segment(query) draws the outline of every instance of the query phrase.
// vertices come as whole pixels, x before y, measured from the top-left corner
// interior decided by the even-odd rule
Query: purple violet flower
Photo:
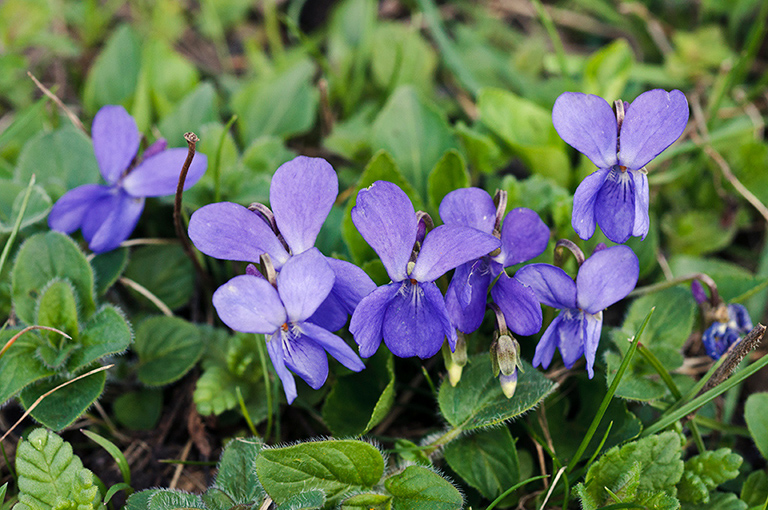
[[[702,338],[702,342],[708,355],[715,360],[719,359],[731,346],[741,340],[741,338],[753,328],[752,322],[748,312],[744,306],[739,304],[729,304],[727,307],[728,321],[724,322],[714,321],[703,334]]]
[[[575,192],[572,219],[573,228],[582,239],[589,239],[594,234],[596,222],[610,241],[623,244],[632,236],[646,236],[649,228],[649,191],[645,165],[673,143],[684,132],[689,116],[687,101],[683,93],[676,89],[671,92],[656,89],[641,94],[629,105],[624,103],[624,115],[617,116],[605,100],[595,95],[567,92],[560,95],[555,103],[552,115],[554,127],[563,140],[586,156],[597,166],[598,170],[584,179]]]
[[[544,304],[562,310],[551,323],[537,345],[532,365],[549,368],[555,349],[559,348],[565,366],[570,369],[581,355],[585,355],[589,377],[594,375],[593,366],[602,328],[602,310],[627,296],[635,287],[639,273],[638,259],[632,250],[625,246],[615,246],[595,252],[581,265],[575,282],[560,268],[547,264],[532,264],[519,269],[515,276],[520,282],[531,287],[539,300]]]
[[[170,195],[176,192],[180,172],[187,156],[188,148],[165,149],[166,141],[161,139],[145,150],[142,161],[136,159],[141,136],[134,120],[122,106],[105,106],[98,111],[93,121],[92,130],[93,147],[100,172],[108,185],[90,184],[82,185],[67,192],[56,202],[48,218],[49,228],[69,234],[80,228],[93,253],[107,252],[116,248],[131,235],[143,210],[146,197]],[[195,184],[203,175],[207,167],[207,157],[199,152],[193,160],[188,172],[185,189]]]
[[[318,234],[336,199],[338,192],[338,179],[334,170],[325,159],[300,156],[278,167],[273,176],[270,187],[270,201],[275,221],[271,226],[261,215],[237,204],[225,202],[206,205],[195,212],[191,217],[188,232],[191,240],[201,252],[218,259],[258,263],[262,254],[266,253],[270,256],[275,269],[279,271],[292,257],[313,248]],[[377,287],[363,270],[348,262],[328,257],[326,260],[334,272],[336,278],[333,288],[310,321],[330,331],[335,331],[341,328],[362,298]]]
[[[540,255],[546,248],[551,233],[535,211],[524,208],[515,208],[507,214],[500,229],[501,250],[495,255],[485,254],[457,267],[446,294],[446,306],[453,324],[461,331],[468,334],[478,329],[485,314],[488,289],[492,281],[500,275],[491,291],[492,298],[504,314],[510,329],[519,335],[532,335],[540,330],[542,323],[542,312],[533,290],[506,274],[504,268],[529,260]],[[496,227],[497,209],[490,195],[484,190],[477,188],[466,188],[453,191],[446,195],[438,208],[444,224],[468,226],[492,235]]]
[[[264,278],[248,274],[237,276],[217,289],[213,296],[213,303],[219,316],[226,325],[235,330],[248,333],[258,333],[268,335],[267,349],[274,367],[281,380],[289,405],[297,397],[297,391],[293,376],[289,370],[297,374],[314,389],[320,388],[326,381],[329,369],[325,350],[343,365],[353,371],[359,371],[366,367],[360,359],[342,339],[320,326],[308,321],[326,299],[334,286],[335,274],[327,260],[316,248],[311,247],[305,251],[288,259],[277,276],[276,289]]]
[[[395,356],[429,358],[438,352],[447,336],[451,350],[455,349],[457,335],[449,317],[443,296],[434,281],[450,269],[491,252],[501,246],[500,241],[493,236],[470,227],[455,225],[441,225],[427,233],[420,245],[418,256],[414,257],[414,248],[419,235],[419,220],[407,195],[394,183],[379,181],[358,193],[356,205],[352,210],[352,220],[363,237],[379,256],[392,282],[380,287],[362,300],[353,314],[349,328],[359,346],[362,358],[375,354],[382,340]]]

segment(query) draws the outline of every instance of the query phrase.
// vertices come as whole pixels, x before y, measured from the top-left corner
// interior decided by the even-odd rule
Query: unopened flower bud
[[[517,369],[510,375],[504,375],[502,374],[499,378],[500,385],[504,394],[508,399],[513,397],[516,389],[517,383]]]
[[[501,334],[491,346],[491,357],[493,370],[495,376],[503,375],[504,376],[510,376],[521,366],[519,355],[519,345],[516,339],[508,334]]]
[[[452,353],[447,343],[444,343],[441,350],[443,355],[444,361],[449,378],[450,385],[455,386],[460,381],[463,369],[467,362],[467,354],[465,338],[461,332],[457,331],[458,337],[454,351]]]
[[[704,288],[700,281],[694,279],[691,283],[691,291],[694,298],[697,303],[701,304],[707,301],[708,297]]]

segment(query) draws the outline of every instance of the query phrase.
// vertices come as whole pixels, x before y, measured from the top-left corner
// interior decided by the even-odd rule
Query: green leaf
[[[455,127],[455,131],[461,142],[467,156],[470,168],[478,172],[487,173],[492,173],[504,163],[501,149],[491,136],[475,129],[467,126],[462,122],[458,122]]]
[[[87,319],[96,310],[93,292],[93,275],[91,267],[84,255],[71,238],[59,232],[52,231],[44,234],[38,234],[28,239],[19,250],[12,273],[12,297],[15,310],[19,319],[27,324],[34,324],[36,303],[43,290],[51,280],[58,278],[67,279],[73,285],[79,306],[81,319]]]
[[[661,220],[661,230],[665,235],[668,242],[670,252],[691,255],[702,255],[717,252],[730,245],[739,227],[738,222],[732,221],[729,225],[724,227],[721,218],[721,212],[709,209],[707,210],[694,210],[680,214],[666,213]]]
[[[296,494],[287,501],[278,506],[277,510],[307,510],[320,508],[325,504],[325,499],[322,491],[318,490],[309,490],[309,491]]]
[[[416,189],[422,199],[427,199],[428,175],[447,150],[457,147],[457,143],[445,117],[435,106],[421,98],[415,89],[410,86],[402,86],[395,90],[377,117],[374,123],[371,141],[374,150],[383,149],[390,153],[406,180]]]
[[[357,195],[360,190],[369,186],[379,179],[391,182],[399,186],[410,198],[416,210],[422,209],[421,201],[418,195],[400,173],[394,159],[386,151],[379,151],[373,157],[364,170],[350,199],[347,203],[342,224],[342,236],[356,263],[361,264],[366,261],[378,258],[373,250],[361,236],[352,222],[350,213],[356,202]]]
[[[149,497],[149,510],[167,510],[194,509],[207,510],[201,496],[187,493],[181,491],[166,489],[161,489]]]
[[[54,430],[60,430],[68,426],[84,413],[102,394],[106,380],[106,371],[101,371],[79,380],[60,389],[45,397],[31,413],[32,417],[43,425]],[[68,380],[60,376],[56,377],[35,383],[24,388],[18,396],[24,408],[28,408],[42,395]]]
[[[620,98],[628,82],[632,68],[635,63],[634,55],[626,39],[616,39],[615,41],[603,47],[591,55],[585,64],[583,80],[584,84],[582,92],[597,95],[606,99],[609,103]]]
[[[523,361],[524,373],[519,373],[517,386],[514,396],[508,400],[504,395],[497,379],[493,374],[490,358],[486,353],[470,357],[470,364],[465,368],[461,379],[455,387],[444,381],[439,390],[438,399],[440,410],[446,420],[453,426],[465,431],[492,426],[518,417],[533,408],[549,394],[556,386],[540,372]]]
[[[218,466],[218,472],[214,487],[224,492],[231,499],[232,505],[249,505],[254,504],[263,499],[264,493],[256,474],[255,465],[256,460],[263,446],[262,442],[257,438],[243,439],[237,438],[229,442],[225,448]]]
[[[394,359],[388,351],[382,349],[369,359],[365,371],[339,376],[326,398],[322,411],[323,419],[335,436],[359,436],[369,431],[385,417],[394,402],[395,388]]]
[[[182,146],[186,143],[183,137],[184,133],[191,131],[199,134],[203,125],[217,120],[216,91],[210,83],[202,83],[184,97],[169,114],[164,117],[157,127],[171,146]],[[208,162],[212,161],[214,154],[210,152]]]
[[[195,66],[186,58],[176,52],[168,42],[155,38],[151,38],[143,43],[141,60],[142,64],[141,73],[145,75],[147,82],[152,104],[157,115],[162,118],[167,117],[178,103],[193,90],[199,80],[198,72]],[[186,145],[183,140],[183,131],[181,137],[168,139],[171,146]],[[140,131],[145,131],[150,125],[144,125],[138,118],[137,122]]]
[[[0,179],[0,234],[10,233],[13,229],[20,210],[23,199],[26,194],[27,186],[8,179]],[[52,205],[51,199],[42,187],[36,185],[31,188],[29,200],[19,229],[23,229],[44,219],[48,214]]]
[[[132,430],[152,430],[157,424],[162,414],[163,400],[162,391],[155,388],[143,388],[136,391],[131,391],[125,392],[118,396],[112,404],[114,415],[118,422]]]
[[[139,358],[137,373],[140,381],[149,386],[161,386],[176,381],[192,368],[199,359],[205,348],[200,332],[196,326],[180,318],[174,317],[159,316],[144,320],[137,329],[134,349]]]
[[[68,191],[80,185],[102,181],[90,139],[83,132],[68,124],[52,132],[40,132],[25,144],[20,154],[14,174],[14,179],[18,182],[28,182],[34,173],[38,182],[52,199],[56,200]]]
[[[125,104],[134,92],[137,84],[140,66],[140,38],[129,25],[125,24],[117,28],[109,39],[91,67],[85,82],[83,97],[84,106],[89,113],[94,113],[103,106],[110,104]]]
[[[393,496],[392,507],[398,510],[460,510],[463,505],[463,498],[461,494],[452,484],[436,473],[422,466],[410,466],[401,472],[388,477],[384,482],[385,488]]]
[[[202,360],[203,373],[197,382],[193,397],[199,413],[203,415],[220,414],[233,409],[239,409],[238,390],[242,396],[252,420],[256,423],[266,419],[268,411],[264,378],[258,354],[258,342],[264,342],[263,336],[236,332],[233,336],[221,329],[206,328],[201,330],[209,347]]]
[[[584,508],[597,508],[614,502],[606,488],[620,497],[621,501],[634,502],[654,508],[666,508],[672,502],[673,508],[679,506],[675,499],[676,491],[675,485],[679,482],[683,474],[684,464],[681,458],[682,449],[680,435],[674,432],[666,432],[661,434],[644,438],[610,450],[589,468],[580,495]]]
[[[747,504],[739,499],[734,493],[717,492],[713,492],[710,501],[707,503],[693,503],[683,502],[682,506],[682,510],[747,510]]]
[[[768,415],[765,411],[768,407],[768,393],[754,393],[747,398],[744,409],[744,416],[747,426],[756,446],[764,457],[768,459]]]
[[[457,150],[451,149],[445,153],[432,170],[429,175],[428,180],[428,192],[430,205],[436,212],[445,195],[456,189],[470,187],[470,177],[463,158]]]
[[[4,403],[24,387],[36,381],[52,375],[56,372],[43,365],[36,355],[38,348],[44,343],[35,332],[29,332],[18,338],[0,359],[0,404]],[[5,345],[11,337],[20,331],[16,329],[8,329],[0,333],[0,344]]]
[[[129,496],[126,501],[125,510],[149,510],[149,503],[152,496],[159,492],[159,489],[150,489],[138,492],[137,492]]]
[[[470,485],[476,489],[487,499],[492,500],[499,496],[506,489],[516,484],[519,480],[519,464],[515,443],[507,427],[500,427],[480,431],[471,435],[461,437],[449,443],[444,450],[444,457],[450,467],[463,479]]]
[[[341,510],[391,510],[392,504],[392,496],[379,494],[367,493],[369,494],[361,494],[353,496],[343,501],[341,505]]]
[[[96,255],[91,261],[91,265],[93,269],[96,285],[96,292],[98,296],[103,296],[119,278],[122,274],[127,266],[129,252],[128,248],[118,248],[114,250]]]
[[[329,440],[316,442],[302,443],[290,447],[263,449],[256,460],[256,471],[260,482],[269,496],[279,505],[288,501],[297,493],[309,488],[322,490],[325,494],[328,505],[337,502],[351,491],[371,488],[379,482],[384,470],[384,460],[379,451],[373,446],[362,441],[344,440]]]
[[[129,487],[130,485],[131,476],[129,464],[122,451],[113,443],[107,439],[93,432],[83,429],[81,432],[105,449],[115,461],[120,471],[124,481]]]
[[[705,273],[715,281],[718,292],[723,299],[728,302],[739,302],[745,299],[768,284],[768,278],[754,275],[743,267],[725,260],[700,258],[683,255],[671,257],[669,263],[673,274],[677,277],[700,272]]]
[[[130,327],[121,311],[112,305],[105,305],[97,311],[85,325],[79,339],[79,349],[75,351],[67,363],[68,370],[75,372],[106,356],[123,352],[127,349],[130,344],[132,336]]]
[[[67,334],[77,341],[79,334],[77,305],[73,287],[67,280],[54,280],[47,288],[43,290],[38,303],[36,324],[55,328]],[[50,331],[40,331],[41,335],[47,339],[51,345],[56,345],[67,341],[60,335]]]
[[[30,433],[27,440],[20,439],[16,454],[16,468],[19,488],[18,503],[14,506],[14,510],[47,510],[52,508],[72,510],[104,509],[98,488],[94,484],[94,474],[89,470],[84,468],[80,459],[74,455],[70,444],[54,433],[38,427]],[[67,501],[65,507],[60,504]]]
[[[125,271],[125,276],[145,287],[169,307],[173,310],[184,306],[189,300],[193,294],[194,282],[194,270],[191,262],[179,245],[150,245],[139,247],[132,252],[130,261]],[[148,302],[143,296],[138,299]]]
[[[625,352],[628,347],[627,337],[631,336],[644,321],[647,310],[655,306],[656,311],[649,322],[644,333],[643,344],[651,350],[668,370],[673,370],[682,365],[683,360],[679,352],[692,331],[697,311],[697,307],[689,288],[678,286],[643,296],[635,300],[631,305],[620,330],[616,330],[612,335],[614,342],[621,352]],[[632,362],[630,369],[636,372],[643,372],[641,367],[646,366],[645,373],[653,372],[639,357]],[[625,377],[616,394],[622,397],[624,381],[630,379]]]
[[[519,156],[531,172],[550,178],[565,187],[569,186],[572,174],[569,159],[565,151],[564,143],[555,130],[552,124],[550,111],[530,101],[505,90],[489,88],[480,90],[477,104],[480,115],[480,121],[504,141],[515,155]]]
[[[232,109],[238,116],[237,123],[240,129],[241,139],[245,144],[261,136],[274,135],[285,139],[308,131],[314,126],[320,96],[311,81],[316,69],[311,61],[303,59],[278,74],[267,75],[242,88],[234,95],[231,105]]]
[[[763,470],[758,471],[754,471],[748,476],[743,485],[741,490],[740,499],[746,503],[749,507],[762,506],[768,498],[768,474]]]
[[[689,459],[685,463],[685,470],[682,478],[678,485],[678,496],[681,501],[698,504],[710,502],[710,493],[719,485],[738,476],[740,467],[743,460],[740,455],[731,452],[730,448],[722,448],[714,451],[706,451]]]
[[[380,22],[373,34],[373,49],[371,59],[371,69],[374,83],[383,89],[391,89],[407,84],[412,86],[424,93],[431,93],[434,80],[434,74],[438,59],[434,51],[421,35],[420,31],[400,23],[390,22]]]

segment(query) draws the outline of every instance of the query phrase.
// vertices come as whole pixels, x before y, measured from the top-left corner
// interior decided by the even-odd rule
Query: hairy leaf
[[[524,373],[519,374],[516,391],[513,397],[509,399],[504,395],[497,378],[493,376],[489,355],[481,354],[472,357],[459,382],[455,387],[444,380],[438,394],[438,403],[443,416],[452,425],[466,431],[491,426],[518,417],[533,408],[555,388],[555,384],[550,381],[540,372],[523,361]]]
[[[205,348],[199,329],[194,325],[180,318],[174,317],[158,316],[144,320],[137,329],[134,349],[139,356],[138,377],[141,382],[149,386],[160,386],[176,381],[194,366],[202,354]]]
[[[386,489],[393,496],[392,507],[398,510],[460,510],[463,505],[463,498],[460,492],[448,481],[436,473],[427,468],[420,466],[410,466],[401,472],[388,477],[384,483]]]
[[[104,508],[98,488],[94,484],[94,474],[89,470],[84,468],[80,459],[73,454],[71,445],[52,432],[39,428],[30,433],[27,440],[20,440],[16,455],[16,468],[19,488],[18,503],[14,506],[14,510],[48,510],[54,507],[63,510],[87,510]]]
[[[735,478],[739,475],[739,468],[743,460],[738,454],[732,453],[729,448],[723,448],[713,451],[706,451],[689,459],[685,463],[685,470],[678,486],[678,496],[680,500],[692,503],[710,503],[710,492],[722,483]]]
[[[384,461],[380,452],[373,446],[362,441],[344,440],[330,440],[314,442],[302,443],[290,447],[263,449],[256,460],[256,471],[260,482],[267,493],[278,505],[288,502],[297,492],[317,489],[323,491],[329,504],[339,500],[351,491],[370,488],[379,482],[384,470]]]

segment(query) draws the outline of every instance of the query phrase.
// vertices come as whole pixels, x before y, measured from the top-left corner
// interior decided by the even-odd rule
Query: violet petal
[[[155,197],[175,194],[178,185],[179,177],[187,156],[188,150],[183,148],[174,148],[159,153],[145,160],[130,172],[122,181],[123,187],[128,194],[137,197]],[[184,190],[189,189],[202,177],[207,168],[207,156],[197,152],[189,167],[184,186]]]
[[[354,224],[363,237],[379,256],[393,282],[398,282],[407,278],[406,269],[417,235],[417,221],[415,212],[408,196],[395,184],[385,181],[376,181],[374,184],[358,193],[356,204],[350,213]]]
[[[595,171],[584,179],[575,191],[573,202],[572,225],[577,234],[582,239],[586,240],[592,237],[595,231],[596,226],[595,209],[595,203],[599,191],[602,187],[611,168],[606,168]]]
[[[596,198],[594,209],[597,222],[608,239],[616,243],[624,243],[631,237],[635,223],[635,198],[636,194],[634,182],[628,171],[612,170],[608,175]]]
[[[354,312],[351,319],[349,329],[359,347],[360,356],[364,358],[372,356],[378,348],[382,339],[382,325],[386,309],[400,288],[401,283],[392,283],[380,287],[361,300]]]
[[[310,338],[302,334],[298,336],[288,336],[283,341],[283,352],[285,364],[288,368],[305,381],[312,389],[318,389],[325,383],[328,373],[328,362],[326,354],[322,347]]]
[[[515,277],[519,282],[531,288],[539,301],[545,305],[560,309],[571,308],[577,308],[577,292],[576,283],[560,268],[547,264],[531,264],[521,268],[516,272]]]
[[[269,254],[277,270],[288,260],[289,255],[267,223],[255,213],[240,205],[228,202],[208,204],[194,212],[191,216],[188,231],[189,237],[198,249],[205,254],[218,259],[259,263],[262,253]]]
[[[279,329],[288,319],[284,306],[279,297],[278,293],[270,283],[264,279],[256,276],[246,275],[240,275],[231,279],[214,292],[212,301],[221,320],[232,329],[246,333],[253,333],[270,334]]]
[[[501,253],[493,259],[504,267],[513,265],[533,259],[543,253],[547,246],[550,236],[550,231],[535,211],[525,208],[516,208],[509,212],[504,219],[501,232]]]
[[[109,105],[101,108],[94,118],[91,131],[95,156],[102,176],[110,184],[116,184],[123,173],[128,167],[137,153],[140,142],[140,134],[134,120],[122,106]]]
[[[270,188],[270,204],[279,230],[294,255],[305,251],[314,246],[316,238],[338,195],[338,181],[335,171],[325,159],[299,156],[279,166],[273,175]]]
[[[324,256],[320,253],[318,249],[314,247],[304,252],[293,256],[284,264],[277,277],[277,287],[280,298],[285,307],[290,322],[300,322],[309,318],[326,298],[332,289],[335,279],[334,273]]]
[[[367,273],[357,266],[349,262],[329,257],[325,257],[335,275],[335,282],[331,294],[335,296],[344,307],[347,313],[351,315],[360,301],[377,288],[375,284],[367,274]]]
[[[484,233],[474,228],[456,225],[440,225],[427,234],[412,273],[411,277],[421,282],[427,282],[434,281],[445,273],[461,264],[488,254],[500,246],[500,241],[492,235]]]
[[[575,363],[584,353],[584,344],[585,322],[586,320],[582,311],[574,309],[569,309],[561,311],[562,320],[557,328],[558,345],[564,365],[569,369],[572,368]]]
[[[448,193],[443,199],[439,207],[439,214],[444,223],[472,227],[488,234],[492,233],[494,228],[496,212],[496,207],[491,197],[485,190],[477,188],[461,188]]]
[[[644,240],[648,232],[650,224],[649,211],[649,187],[647,175],[645,173],[635,170],[628,170],[628,173],[634,181],[635,197],[635,212],[634,223],[631,235],[633,236],[640,237]]]
[[[493,300],[504,314],[507,325],[513,332],[519,335],[533,335],[541,329],[543,317],[541,307],[533,289],[520,283],[516,278],[511,278],[503,271],[491,291]]]
[[[446,309],[453,325],[461,331],[468,334],[478,329],[484,317],[487,303],[487,294],[491,279],[490,271],[459,271],[470,264],[464,264],[456,270],[446,293],[445,299]],[[537,301],[535,306],[539,306]]]
[[[660,88],[643,93],[631,103],[631,107],[627,112],[621,128],[620,137],[620,164],[632,169],[640,169],[648,163],[680,137],[686,127],[689,116],[688,104],[684,94],[678,90],[674,90],[668,93]]]
[[[583,325],[584,329],[584,351],[586,362],[586,366],[590,380],[594,375],[594,371],[593,367],[601,334],[602,324],[602,312],[595,314],[585,314],[585,320]]]
[[[89,243],[89,248],[95,253],[107,252],[116,248],[131,235],[137,224],[144,207],[145,199],[132,197],[118,190],[116,193],[108,195],[92,203],[91,207],[85,214],[83,218],[82,231],[85,238]]]
[[[441,310],[436,307],[431,295],[427,297],[425,292],[421,285],[405,281],[400,284],[400,290],[391,301],[385,312],[382,332],[385,343],[394,356],[403,358],[417,356],[423,359],[429,358],[438,352],[442,346],[445,335],[444,322],[450,323],[444,303]],[[440,317],[441,312],[444,318]]]
[[[307,321],[329,331],[337,331],[343,327],[347,322],[348,314],[344,306],[332,290],[326,298]]]
[[[635,288],[639,273],[639,263],[637,257],[629,247],[623,246],[614,246],[595,253],[584,262],[580,268],[577,276],[576,283],[578,290],[578,307],[590,313],[595,314],[627,296]]]
[[[542,366],[546,370],[551,363],[556,349],[558,345],[559,337],[558,330],[560,325],[563,320],[563,312],[561,312],[550,324],[536,346],[534,357],[532,363],[534,367]]]
[[[302,326],[305,335],[311,338],[327,351],[331,356],[337,360],[343,365],[349,369],[358,372],[365,368],[364,364],[351,348],[341,338],[318,326],[305,322]]]
[[[267,349],[274,368],[282,383],[287,402],[291,404],[297,396],[297,391],[294,378],[290,371],[286,368],[283,355],[280,336],[279,333],[272,336],[267,343]]]
[[[50,229],[66,233],[71,233],[80,228],[82,224],[84,217],[92,208],[96,202],[110,195],[112,188],[107,186],[92,184],[87,184],[75,188],[65,193],[54,205],[49,214],[48,223]]]
[[[564,141],[585,155],[599,168],[607,168],[617,163],[617,141],[618,133],[616,116],[608,102],[596,95],[570,92],[565,92],[558,97],[553,107],[552,118],[555,129]]]

